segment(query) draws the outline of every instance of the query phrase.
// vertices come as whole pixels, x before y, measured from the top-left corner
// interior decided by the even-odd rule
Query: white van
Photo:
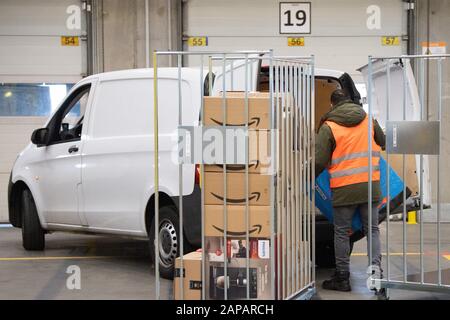
[[[45,246],[45,234],[51,231],[63,231],[111,234],[130,236],[146,239],[154,239],[153,117],[153,69],[137,69],[93,75],[82,80],[72,88],[68,95],[45,125],[33,133],[30,144],[20,153],[12,169],[8,193],[10,222],[14,226],[22,229],[23,245],[26,250],[43,250]],[[174,68],[163,68],[159,70],[160,194],[160,267],[161,275],[168,278],[173,277],[174,260],[178,254],[179,233],[178,224],[178,165],[171,160],[171,151],[176,141],[174,137],[178,123],[178,70]],[[184,165],[184,224],[185,252],[200,246],[201,238],[199,177],[195,165]],[[183,124],[195,126],[199,123],[201,92],[198,69],[182,68]],[[333,261],[333,229],[326,219],[318,217],[316,227],[317,261]],[[360,97],[350,76],[344,72],[316,69],[316,78],[347,89],[354,101],[359,102]],[[258,67],[251,89],[256,90],[267,83],[268,67]],[[221,88],[220,74],[215,80],[215,87]],[[153,257],[153,241],[150,241],[150,252]],[[319,100],[329,103],[329,96]],[[317,93],[320,98],[320,88],[316,87]]]

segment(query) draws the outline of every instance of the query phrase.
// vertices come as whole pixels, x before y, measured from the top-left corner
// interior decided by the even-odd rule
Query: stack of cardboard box
[[[228,299],[245,299],[247,284],[246,261],[247,251],[249,251],[250,267],[250,297],[255,299],[270,298],[270,220],[271,210],[270,195],[272,182],[270,156],[270,120],[271,106],[269,93],[248,93],[248,120],[246,116],[246,110],[244,92],[226,92],[227,119],[223,120],[223,97],[204,97],[204,126],[218,126],[223,125],[244,127],[248,123],[249,132],[248,163],[248,215],[249,219],[248,230],[246,228],[246,180],[245,165],[226,165],[227,188],[226,193],[227,228],[227,243],[224,243],[224,194],[224,182],[223,165],[204,165],[204,201],[206,246],[204,249],[206,261],[206,291],[208,299],[223,299],[225,282],[224,273],[224,259],[228,260]],[[249,235],[249,244],[246,240],[247,230]]]
[[[249,244],[246,240],[246,212],[245,165],[227,165],[227,193],[227,244],[224,243],[224,177],[222,164],[204,165],[204,203],[205,223],[204,232],[206,244],[202,251],[205,255],[206,265],[206,281],[201,281],[201,252],[188,253],[184,257],[184,271],[180,270],[180,258],[176,259],[174,289],[175,299],[201,299],[201,285],[205,286],[207,299],[224,299],[224,271],[225,255],[228,262],[228,299],[245,299],[247,285],[246,260],[247,250],[249,251],[250,265],[250,298],[267,299],[271,298],[270,285],[270,218],[271,212],[270,195],[272,179],[271,171],[270,124],[271,103],[269,93],[248,93],[248,125],[249,129],[248,166],[248,188]],[[247,122],[244,92],[226,92],[227,117],[225,125],[245,127]],[[217,97],[204,97],[204,126],[222,126],[224,121],[223,116],[223,98]],[[180,291],[180,278],[182,272],[184,277],[184,296]]]

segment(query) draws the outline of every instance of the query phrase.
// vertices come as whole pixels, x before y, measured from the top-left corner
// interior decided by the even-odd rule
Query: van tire
[[[27,188],[22,193],[21,205],[22,219],[22,234],[23,246],[25,250],[34,251],[44,250],[45,246],[45,232],[42,228],[40,222],[36,207],[33,197],[31,193]]]
[[[175,260],[179,255],[180,235],[178,208],[173,205],[161,207],[159,214],[159,218],[160,228],[159,232],[160,238],[160,253],[159,270],[160,276],[166,279],[174,279]],[[155,232],[155,220],[153,219],[150,228],[149,240],[150,244],[150,256],[153,262],[156,262],[154,246]],[[184,254],[189,253],[192,249],[188,241],[184,238],[183,244]]]

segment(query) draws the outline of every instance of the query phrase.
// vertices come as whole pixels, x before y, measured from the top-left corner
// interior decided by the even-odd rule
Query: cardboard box
[[[248,97],[266,98],[269,99],[270,97],[270,93],[268,92],[253,91],[249,91],[248,93]],[[226,91],[226,96],[229,97],[237,97],[244,98],[245,96],[245,92],[243,91]],[[223,91],[220,91],[219,96],[221,96]]]
[[[259,129],[271,129],[270,118],[270,99],[268,93],[255,93],[249,95],[248,102],[248,124],[250,128]],[[227,117],[225,125],[230,126],[245,126],[247,122],[245,111],[245,100],[242,93],[235,92],[233,93],[227,93],[226,101],[227,111]],[[222,96],[208,96],[204,98],[204,125],[223,125],[224,120],[223,117]]]
[[[271,208],[268,206],[249,206],[249,237],[270,237],[270,220]],[[224,229],[224,207],[221,205],[205,205],[205,228],[204,233],[207,237],[212,236],[223,237]],[[229,205],[227,208],[227,236],[240,236],[242,237],[246,235],[245,206],[235,206]]]
[[[180,289],[181,271],[181,259],[182,258],[178,257],[175,262],[175,275],[173,283],[174,289],[174,300],[201,300],[202,285],[201,274],[202,252],[195,251],[187,254],[183,256],[184,278],[184,284],[183,282],[184,290],[184,297],[182,297]]]
[[[270,206],[270,188],[272,180],[272,176],[268,175],[252,174],[248,174],[248,195],[249,205],[255,206]],[[204,203],[207,205],[219,205],[224,203],[224,176],[222,172],[205,172],[204,176],[204,196],[205,198]],[[227,173],[227,191],[226,198],[228,205],[245,205],[246,201],[245,185],[246,173]]]
[[[250,238],[249,240],[250,244],[249,249],[248,247],[250,259],[269,259],[270,255],[270,240],[264,239]],[[244,239],[234,239],[228,240],[227,249],[228,257],[233,258],[246,258],[247,250],[247,241]]]
[[[317,129],[319,125],[321,117],[327,112],[331,110],[331,102],[330,100],[332,92],[340,88],[339,84],[337,82],[333,82],[326,79],[316,79],[315,82],[315,128]]]
[[[249,276],[250,299],[271,299],[271,284],[270,259],[250,259]],[[227,271],[228,279],[228,299],[246,299],[247,296],[246,259],[231,259],[228,265]],[[225,285],[224,268],[223,262],[215,262],[207,261],[206,271],[207,275],[206,292],[210,299],[216,300],[220,300],[224,299],[224,289]]]
[[[262,238],[249,238],[250,243],[249,254],[250,259],[270,259],[270,240]],[[207,248],[209,261],[218,262],[223,262],[225,256],[224,237],[208,236],[207,239],[208,246]],[[227,238],[227,247],[226,245],[227,256],[229,259],[244,258],[245,260],[247,253],[247,242],[245,238],[234,239]]]
[[[229,299],[246,299],[246,274],[247,259],[241,256],[246,248],[246,239],[229,238],[225,247],[224,237],[205,237],[205,250],[208,254],[206,257],[206,272],[205,291],[209,299],[223,299],[225,278],[224,277],[224,260],[225,252],[228,252],[228,285],[229,283],[228,296]],[[251,299],[271,299],[271,284],[270,280],[273,275],[270,271],[270,265],[271,261],[265,252],[266,248],[270,251],[270,240],[262,238],[250,238],[250,253],[249,266],[250,275],[249,279]],[[255,243],[260,245],[261,249],[256,249]],[[254,246],[257,252],[251,251]],[[259,254],[265,257],[266,258],[259,258]]]
[[[249,130],[248,134],[249,148],[248,158],[249,156],[248,167],[249,173],[254,173],[271,174],[271,135],[269,130]],[[205,165],[204,168],[205,172],[223,172],[223,164],[217,164],[215,165]],[[245,172],[245,164],[240,164],[238,165],[227,165],[227,172]]]

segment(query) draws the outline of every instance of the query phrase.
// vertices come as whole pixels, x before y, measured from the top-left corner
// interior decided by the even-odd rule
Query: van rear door
[[[387,82],[388,65],[386,61],[378,60],[373,63],[372,90],[372,106],[373,114],[383,129],[386,129],[386,120],[389,115],[389,121],[403,121],[401,120],[417,121],[421,119],[420,110],[421,110],[419,94],[413,71],[408,60],[399,60],[389,66],[390,82],[390,95],[389,114],[387,114]],[[405,181],[413,196],[417,196],[419,192],[420,155],[406,155],[406,174]],[[423,155],[423,199],[424,205],[431,205],[431,188],[429,162],[429,156]],[[397,173],[402,176],[402,155],[392,155],[390,158],[390,164]],[[358,69],[363,75],[368,89],[368,66],[366,65]],[[403,76],[404,72],[406,76],[406,100],[404,102],[403,93],[404,88]],[[405,102],[405,118],[403,112],[403,106]]]

